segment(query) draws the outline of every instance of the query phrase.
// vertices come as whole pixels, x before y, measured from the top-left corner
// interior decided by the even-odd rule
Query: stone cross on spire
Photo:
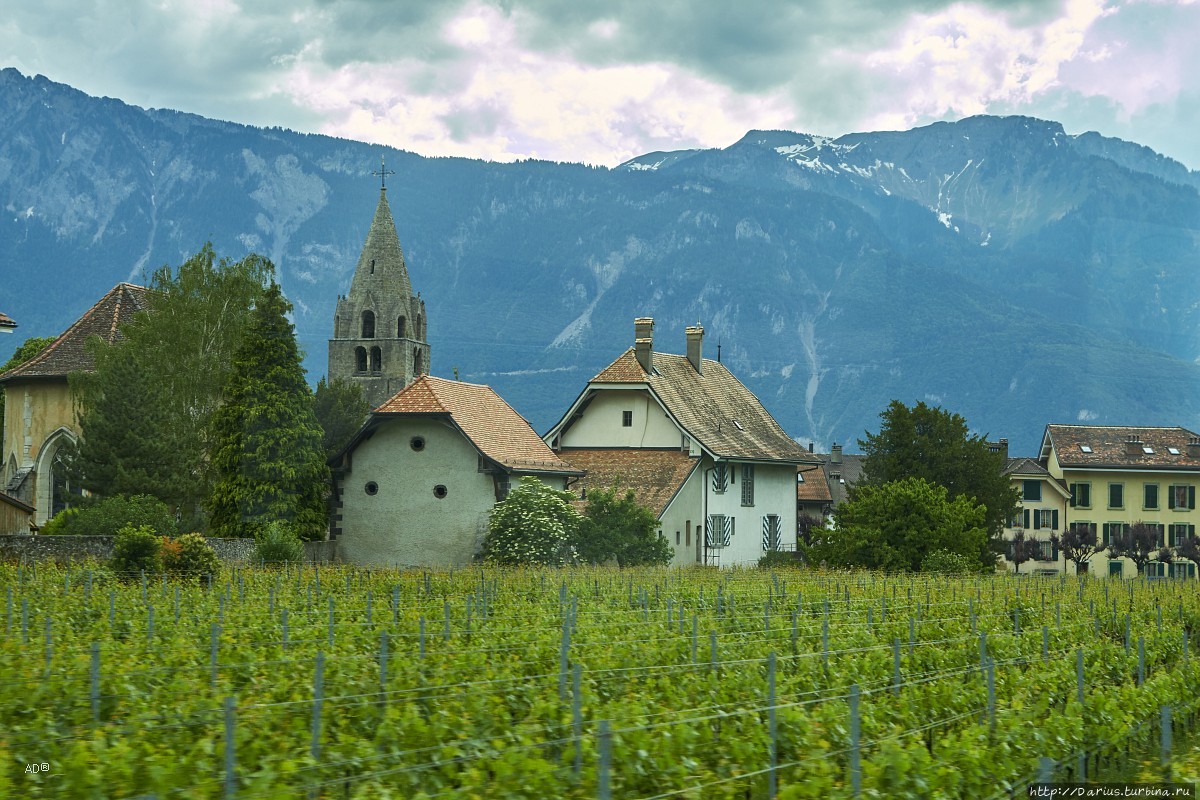
[[[381,166],[380,170],[372,171],[372,176],[377,176],[381,178],[381,190],[386,190],[386,175],[395,175],[395,172],[386,169],[384,156],[381,156]]]

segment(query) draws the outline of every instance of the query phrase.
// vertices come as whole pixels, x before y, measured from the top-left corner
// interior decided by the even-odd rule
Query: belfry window
[[[423,374],[423,369],[421,355],[419,348],[414,347],[413,354],[413,376],[419,376]]]
[[[397,324],[397,338],[406,338],[406,318],[403,316],[399,316]]]
[[[367,352],[364,347],[358,346],[355,351],[356,357],[356,373],[362,374],[367,372]]]
[[[381,348],[377,346],[370,349],[370,362],[371,372],[376,374],[381,372],[382,368]]]
[[[362,313],[362,331],[361,338],[374,338],[375,334],[375,318],[372,311],[367,310]]]

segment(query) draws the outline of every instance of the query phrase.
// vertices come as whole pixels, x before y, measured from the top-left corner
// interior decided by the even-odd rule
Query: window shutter
[[[1195,533],[1195,528],[1194,524],[1187,524],[1187,532],[1188,538],[1194,537]]]
[[[1175,501],[1175,493],[1176,487],[1173,485],[1169,487],[1168,494],[1168,508],[1173,510],[1176,506]]]
[[[1196,574],[1196,565],[1193,563],[1188,563],[1187,568],[1188,578],[1194,578]]]
[[[1024,509],[1023,514],[1023,527],[1027,529],[1030,528],[1030,509]]]
[[[1040,518],[1041,516],[1040,510],[1033,510],[1033,530],[1039,530],[1041,526],[1040,524],[1041,520]]]
[[[1070,507],[1076,507],[1077,503],[1077,484],[1070,484],[1069,488],[1070,490],[1070,499],[1069,501]]]
[[[1195,501],[1195,486],[1188,486],[1188,509],[1195,509],[1196,506]]]
[[[1052,524],[1051,526],[1052,530],[1058,530],[1059,524],[1059,513],[1057,509],[1052,511]]]
[[[1055,540],[1051,539],[1051,560],[1057,561],[1059,557],[1059,548]]]

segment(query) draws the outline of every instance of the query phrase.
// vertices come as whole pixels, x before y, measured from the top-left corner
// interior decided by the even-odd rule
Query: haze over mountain
[[[704,324],[706,357],[720,356],[800,442],[854,444],[891,398],[932,401],[964,415],[978,432],[1010,439],[1013,454],[1032,454],[1047,422],[1200,425],[1200,174],[1139,145],[1093,134],[1067,135],[1057,123],[1019,117],[977,117],[903,132],[855,133],[832,139],[803,133],[754,131],[725,149],[646,154],[612,170],[570,164],[431,159],[379,146],[276,129],[258,129],[170,111],[141,109],[7,69],[0,76],[0,307],[22,326],[0,342],[0,362],[27,336],[57,334],[115,283],[185,259],[210,239],[219,253],[235,259],[253,250],[272,258],[291,302],[312,381],[323,373],[336,296],[346,290],[378,198],[379,157],[394,171],[387,190],[414,285],[427,301],[433,373],[491,385],[541,431],[555,422],[591,376],[631,343],[634,316],[654,316],[656,349],[683,353],[685,325]]]

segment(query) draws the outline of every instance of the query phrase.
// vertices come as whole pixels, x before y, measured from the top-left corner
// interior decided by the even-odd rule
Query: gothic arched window
[[[399,316],[397,324],[397,338],[405,338],[407,331],[406,318],[403,316]]]
[[[377,346],[370,349],[370,365],[372,374],[381,372],[382,367],[381,348]]]
[[[422,315],[418,313],[415,320],[414,331],[414,337],[420,340],[424,340],[424,321]]]
[[[365,310],[362,315],[362,334],[361,338],[374,338],[375,334],[375,318],[372,310]]]
[[[367,372],[367,352],[365,348],[360,346],[355,349],[356,359],[356,373],[362,374]]]

